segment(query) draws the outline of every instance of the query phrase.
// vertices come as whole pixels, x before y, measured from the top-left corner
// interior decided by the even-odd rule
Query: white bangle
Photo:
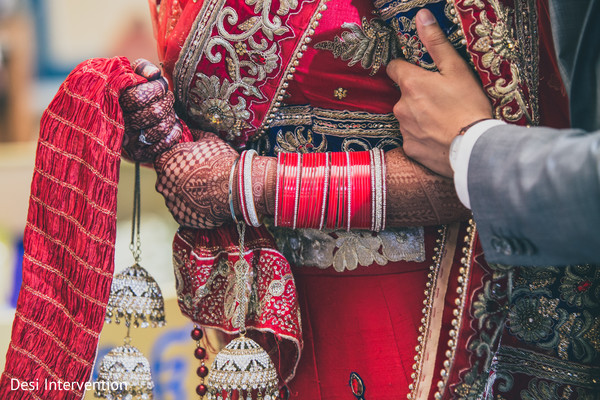
[[[233,200],[233,194],[234,174],[238,163],[240,158],[238,156],[234,162],[231,169],[229,178],[228,199],[231,215],[233,220],[237,225],[238,221],[236,217]]]
[[[247,150],[244,158],[243,159],[244,163],[243,167],[244,193],[243,192],[248,219],[247,223],[252,226],[257,227],[261,225],[256,211],[253,194],[252,181],[252,161],[254,157],[258,153],[254,150]]]
[[[381,162],[381,152],[377,150],[373,151],[374,161],[374,167],[375,167],[373,172],[375,177],[375,210],[374,231],[380,231],[382,227],[382,218],[383,210],[382,206],[383,200],[383,190],[381,177],[382,173]]]
[[[319,226],[319,230],[323,229],[325,221],[325,212],[328,198],[329,186],[330,162],[330,153],[326,151],[326,163],[324,172],[325,176],[323,188],[323,201],[321,207],[321,212]]]
[[[381,231],[385,230],[386,216],[386,211],[387,203],[386,205],[387,197],[386,172],[385,158],[383,149],[380,149],[381,165],[381,171],[382,193],[382,208]]]

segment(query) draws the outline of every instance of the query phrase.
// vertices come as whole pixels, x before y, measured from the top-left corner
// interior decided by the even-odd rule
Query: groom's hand
[[[417,14],[417,31],[420,39],[430,54],[440,72],[428,71],[400,59],[394,60],[387,65],[387,73],[398,85],[401,91],[401,97],[394,107],[394,114],[398,120],[403,138],[403,146],[407,155],[434,171],[448,177],[452,177],[453,173],[449,160],[449,150],[451,142],[459,133],[461,129],[475,121],[492,117],[491,105],[480,84],[469,67],[447,39],[431,12],[425,9]]]

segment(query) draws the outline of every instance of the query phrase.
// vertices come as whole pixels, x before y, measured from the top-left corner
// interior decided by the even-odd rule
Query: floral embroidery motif
[[[535,299],[524,298],[519,300],[511,309],[509,313],[510,328],[510,332],[516,335],[521,339],[527,342],[536,342],[547,338],[552,332],[552,327],[553,323],[552,318],[540,311],[540,304],[539,300]]]
[[[463,2],[462,7],[474,6],[482,11],[472,11],[477,14],[477,21],[474,30],[475,37],[471,49],[480,58],[481,66],[497,77],[491,78],[491,84],[487,89],[490,96],[499,102],[495,108],[495,116],[511,122],[517,122],[523,119],[529,124],[536,124],[539,118],[537,114],[537,89],[538,85],[537,62],[537,46],[534,35],[537,28],[537,16],[535,3],[529,4],[527,0],[515,1],[515,10],[510,9],[497,0],[490,0],[484,3],[482,0],[469,0]],[[489,4],[493,13],[495,23],[490,20],[488,12],[485,8],[485,3]],[[510,73],[503,74],[509,78],[503,77],[502,65],[507,65]],[[527,89],[527,97],[524,88]]]
[[[334,97],[340,100],[344,99],[347,95],[348,92],[347,89],[342,88],[338,88],[334,90]]]
[[[246,5],[252,7],[252,11],[247,10],[241,11],[228,6],[224,0],[211,0],[206,2],[185,44],[184,49],[175,69],[174,83],[177,100],[182,104],[192,120],[203,128],[215,132],[226,134],[226,140],[233,140],[241,136],[251,128],[251,120],[250,103],[255,100],[263,102],[269,100],[263,92],[262,87],[267,79],[281,70],[280,47],[281,40],[294,36],[291,28],[286,25],[292,11],[297,9],[302,2],[298,0],[284,0],[274,3],[270,0],[246,0]],[[212,64],[223,64],[226,72],[209,76],[195,70],[199,62],[208,62]]]
[[[494,74],[500,75],[500,65],[503,59],[515,61],[517,57],[518,46],[513,37],[510,27],[510,12],[503,7],[499,3],[495,5],[496,16],[497,20],[495,24],[491,23],[485,12],[480,13],[480,22],[475,29],[476,34],[481,37],[475,43],[473,48],[478,51],[484,53],[482,57],[482,63],[486,68],[490,68]]]
[[[364,17],[362,17],[362,27],[355,23],[344,23],[342,27],[349,30],[342,32],[341,37],[336,36],[333,41],[323,41],[313,45],[317,49],[331,51],[335,58],[340,58],[345,61],[350,60],[348,65],[353,66],[359,62],[363,68],[371,70],[369,75],[375,75],[382,65],[386,65],[390,61],[401,56],[400,43],[394,31],[381,20],[376,18],[369,21]]]
[[[327,232],[309,229],[293,230],[282,228],[276,228],[275,236],[278,246],[284,255],[292,264],[302,266],[315,266],[323,269],[333,266],[336,271],[353,270],[360,266],[368,266],[374,263],[381,265],[401,260],[422,262],[425,258],[424,241],[424,232],[422,227],[417,228],[409,228],[395,229],[374,234],[370,232],[354,231],[331,231]]]
[[[303,133],[306,127],[301,126],[297,126],[294,131],[286,131],[284,134],[283,130],[279,130],[276,139],[277,145],[274,150],[277,152],[297,152],[305,154],[315,152],[325,152],[327,148],[327,141],[324,135],[321,135],[321,143],[316,147],[313,141],[313,133],[309,128],[308,130],[306,138]]]
[[[200,105],[198,109],[191,109],[190,113],[200,118],[204,121],[203,128],[212,131],[227,131],[238,136],[242,129],[247,126],[246,120],[250,117],[250,113],[246,109],[246,103],[243,97],[238,97],[237,104],[233,105],[228,101],[237,87],[231,85],[229,81],[225,80],[221,83],[218,76],[214,75],[209,77],[201,73],[197,73],[199,78],[194,88],[190,89],[190,94]],[[227,139],[231,140],[232,136]]]

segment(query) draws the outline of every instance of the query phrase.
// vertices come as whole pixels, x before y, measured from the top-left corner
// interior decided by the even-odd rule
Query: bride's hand
[[[212,133],[202,132],[197,142],[191,142],[178,144],[158,157],[155,162],[155,168],[158,174],[156,189],[164,196],[167,207],[179,224],[187,227],[212,229],[232,220],[228,199],[229,177],[232,166],[238,154],[232,147]]]
[[[179,142],[182,135],[182,127],[173,109],[174,99],[173,93],[168,90],[168,83],[161,75],[160,69],[149,61],[142,59],[138,59],[132,65],[135,72],[146,78],[148,82],[129,88],[120,96],[119,100],[123,113],[125,129],[123,148],[127,156],[137,162],[151,162],[160,154]]]

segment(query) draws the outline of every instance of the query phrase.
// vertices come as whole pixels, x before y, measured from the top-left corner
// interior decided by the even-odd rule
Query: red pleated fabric
[[[0,383],[0,399],[81,399],[95,359],[99,334],[102,327],[114,269],[114,249],[116,226],[117,189],[124,127],[118,97],[126,88],[144,82],[144,78],[134,74],[127,58],[89,60],[79,65],[68,77],[42,117],[24,241],[23,282],[19,296],[5,368]],[[61,382],[62,391],[47,387],[50,382]]]

